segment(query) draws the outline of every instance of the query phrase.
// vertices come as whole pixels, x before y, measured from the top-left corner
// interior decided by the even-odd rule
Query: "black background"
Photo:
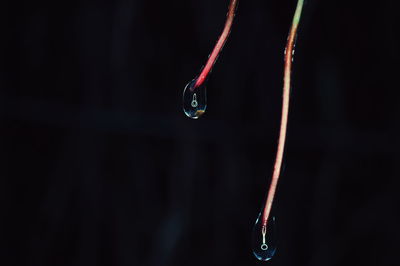
[[[198,122],[186,118],[181,109],[182,89],[200,70],[223,28],[228,1],[206,0],[155,1],[137,0],[112,1],[3,1],[0,5],[0,122],[1,252],[0,265],[116,265],[262,265],[251,255],[251,231],[269,184],[276,148],[281,108],[283,52],[296,1],[268,0],[240,1],[232,33],[208,83],[208,110]],[[308,0],[301,22],[295,58],[288,138],[283,175],[279,184],[273,213],[277,218],[278,252],[269,265],[398,265],[400,158],[399,149],[398,48],[395,25],[397,13],[393,1],[326,1]]]

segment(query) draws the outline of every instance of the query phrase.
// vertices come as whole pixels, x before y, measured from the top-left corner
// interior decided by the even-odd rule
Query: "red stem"
[[[281,170],[284,151],[286,138],[288,118],[289,108],[290,93],[291,77],[291,72],[293,57],[296,36],[297,30],[297,25],[293,25],[290,31],[285,51],[284,68],[284,76],[283,97],[282,110],[280,130],[278,145],[275,163],[271,182],[262,218],[262,222],[263,226],[267,226],[267,224],[270,214],[276,190],[277,185]]]
[[[230,33],[232,26],[235,14],[235,11],[239,0],[231,0],[224,29],[223,30],[222,34],[220,36],[218,41],[209,57],[207,62],[196,81],[194,88],[196,88],[200,86],[204,83],[211,71],[214,65],[217,60],[220,53],[223,48]]]

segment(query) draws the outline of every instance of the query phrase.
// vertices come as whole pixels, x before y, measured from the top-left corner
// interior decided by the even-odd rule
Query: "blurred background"
[[[187,119],[182,112],[182,89],[200,70],[223,28],[229,0],[201,0],[152,1],[138,0],[117,0],[112,1],[3,1],[0,5],[0,193],[1,205],[0,224],[0,265],[62,266],[67,265],[101,266],[262,265],[251,253],[251,231],[267,191],[273,166],[280,121],[284,47],[295,7],[296,0],[275,1],[269,0],[241,1],[231,35],[208,83],[208,110],[198,121]],[[399,42],[397,38],[395,1],[375,1],[372,5],[362,1],[309,1],[305,7],[296,48],[288,138],[284,166],[273,211],[277,221],[278,250],[272,261],[264,264],[277,266],[290,265],[398,265],[400,209],[400,164],[398,79]]]

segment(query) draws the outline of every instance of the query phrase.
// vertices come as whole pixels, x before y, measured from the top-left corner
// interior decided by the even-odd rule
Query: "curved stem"
[[[211,71],[214,65],[217,60],[219,55],[223,48],[230,33],[232,26],[234,18],[237,5],[239,0],[231,0],[229,7],[229,8],[225,25],[223,31],[218,40],[218,41],[209,57],[207,62],[196,81],[194,88],[196,88],[202,85],[207,78]]]
[[[283,94],[283,98],[281,120],[280,129],[277,152],[274,167],[271,183],[269,189],[268,195],[265,203],[262,221],[263,226],[267,227],[267,222],[269,218],[276,190],[277,185],[280,175],[286,139],[287,128],[289,108],[290,96],[291,74],[292,65],[297,31],[302,11],[304,0],[298,0],[296,9],[291,28],[289,34],[285,51],[284,62],[284,75]]]

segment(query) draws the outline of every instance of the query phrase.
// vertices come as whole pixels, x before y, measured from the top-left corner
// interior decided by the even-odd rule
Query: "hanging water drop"
[[[267,261],[271,259],[274,255],[276,251],[276,240],[275,217],[271,217],[265,224],[262,218],[262,212],[257,219],[253,229],[252,236],[252,249],[253,253],[257,259],[263,261]]]
[[[204,83],[202,85],[196,86],[197,79],[194,79],[186,85],[183,94],[183,108],[184,112],[189,118],[196,119],[203,115],[205,111],[207,106],[206,91],[206,87]]]

